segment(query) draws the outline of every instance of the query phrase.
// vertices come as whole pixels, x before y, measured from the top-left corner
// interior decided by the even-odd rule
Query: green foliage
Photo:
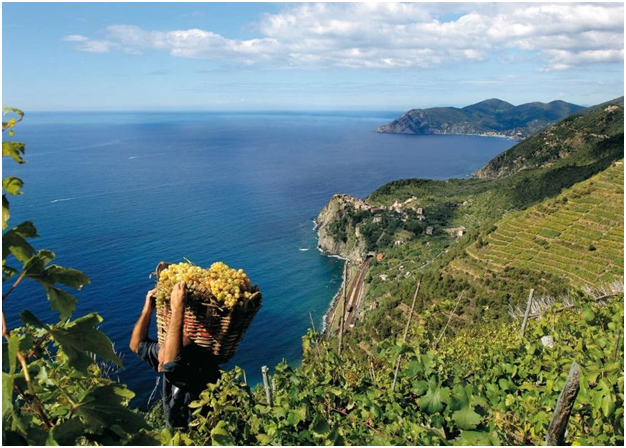
[[[618,159],[623,158],[623,132],[624,112],[622,99],[622,105],[610,105],[596,108],[583,115],[575,115],[552,126],[539,134],[526,140],[497,156],[478,172],[480,176],[497,177],[520,172],[524,170],[539,168],[552,165],[552,169],[558,170],[566,165],[576,165],[580,167],[605,158]]]
[[[3,328],[3,335],[6,341],[3,345],[3,444],[16,445],[52,445],[119,444],[139,440],[143,443],[165,441],[166,434],[152,434],[145,431],[148,427],[142,415],[129,409],[127,405],[134,394],[124,386],[102,377],[97,360],[111,361],[121,366],[121,360],[114,351],[110,339],[98,328],[103,319],[95,312],[71,321],[77,299],[64,288],[80,289],[90,281],[81,271],[50,264],[55,256],[51,251],[34,249],[29,240],[38,236],[36,228],[32,222],[26,220],[3,233],[3,282],[13,282],[3,295],[3,301],[20,299],[18,286],[25,280],[33,281],[41,286],[53,310],[59,312],[59,321],[55,323],[43,323],[27,309],[20,316],[24,325],[14,329]],[[24,182],[16,177],[3,178],[3,229],[7,229],[9,216],[7,194],[20,195]],[[3,144],[3,156],[10,157],[18,163],[24,163],[25,144],[5,140]],[[8,130],[12,137],[15,124],[24,116],[20,110],[4,109],[5,115],[9,112],[18,116],[3,123],[3,131]]]
[[[543,443],[554,408],[572,362],[580,363],[583,373],[580,392],[568,426],[568,443],[613,445],[623,443],[623,345],[613,343],[621,334],[623,315],[623,298],[618,298],[604,306],[581,295],[578,304],[581,310],[593,313],[593,319],[580,320],[578,312],[547,313],[544,318],[529,322],[526,339],[520,339],[518,325],[476,327],[443,341],[437,349],[432,346],[441,333],[424,328],[436,308],[420,315],[408,343],[387,340],[381,343],[378,350],[363,358],[354,355],[352,346],[341,359],[337,356],[333,342],[310,330],[303,340],[305,359],[296,370],[283,363],[277,365],[271,379],[274,384],[273,406],[268,406],[262,386],[250,391],[242,382],[241,371],[237,368],[224,374],[217,384],[211,385],[192,406],[194,410],[193,430],[181,434],[189,444],[302,445],[380,445],[517,444],[534,445]],[[402,353],[398,385],[392,390],[395,362]],[[553,348],[544,347],[539,339],[548,333],[556,341]]]

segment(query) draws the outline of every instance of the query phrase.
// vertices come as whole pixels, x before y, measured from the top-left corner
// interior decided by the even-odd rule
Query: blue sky
[[[515,104],[559,99],[585,105],[595,104],[624,94],[623,4],[395,4],[157,3],[3,3],[3,104],[30,110],[398,110],[439,105],[461,106],[496,96]]]

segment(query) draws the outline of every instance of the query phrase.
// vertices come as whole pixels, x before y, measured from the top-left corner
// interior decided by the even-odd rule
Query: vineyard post
[[[348,261],[346,261],[344,265],[344,274],[343,272],[344,279],[344,283],[342,303],[340,319],[339,333],[338,352],[338,356],[341,356],[342,349],[343,343],[343,337],[345,318],[345,312],[347,296],[348,280]]]
[[[263,381],[266,394],[267,404],[271,407],[273,406],[272,397],[270,388],[267,374],[269,369],[268,368],[268,367],[264,365],[261,369],[262,373]]]
[[[408,319],[403,336],[403,341],[405,342],[407,338],[409,329],[417,297],[421,284],[421,276],[418,281],[418,282],[412,303]],[[395,391],[395,388],[399,371],[402,355],[400,354],[397,359],[396,365],[392,387],[392,392]]]
[[[247,378],[245,369],[242,369],[243,375],[243,379],[244,385],[245,385],[249,384],[247,382]]]
[[[558,399],[552,419],[548,429],[546,440],[546,445],[561,446],[565,444],[564,438],[569,418],[572,410],[579,390],[580,376],[581,371],[579,365],[575,362],[573,362],[566,382]]]
[[[439,336],[434,345],[435,350],[436,349],[443,338],[451,320],[454,315],[459,304],[464,295],[465,291],[463,291],[460,293],[454,308],[447,321]]]
[[[530,292],[527,303],[527,305],[524,317],[521,328],[521,337],[524,338],[526,328],[533,301],[534,289],[531,289]]]
[[[316,332],[316,329],[313,317],[311,312],[309,312],[309,316],[311,324],[311,325],[313,332]]]
[[[623,330],[619,329],[617,335],[614,346],[613,355],[613,360],[615,361],[617,358],[618,353],[621,339],[622,339],[622,331]]]

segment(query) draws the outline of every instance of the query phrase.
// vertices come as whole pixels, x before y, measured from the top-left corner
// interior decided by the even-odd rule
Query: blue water
[[[259,381],[261,365],[273,366],[284,358],[295,365],[301,358],[301,337],[309,326],[309,312],[318,326],[341,281],[341,262],[318,253],[312,219],[334,193],[347,193],[363,197],[389,180],[412,177],[441,178],[465,176],[514,143],[503,139],[455,136],[407,136],[374,133],[375,127],[390,120],[395,114],[347,114],[85,113],[31,113],[18,128],[16,138],[27,143],[27,165],[18,166],[3,160],[4,175],[18,175],[25,181],[24,196],[12,198],[12,224],[28,219],[35,221],[41,237],[35,246],[56,251],[58,264],[83,270],[91,279],[91,284],[78,293],[79,304],[76,316],[96,310],[106,319],[102,327],[124,356],[125,370],[119,375],[137,394],[134,404],[143,408],[155,383],[155,375],[127,349],[131,329],[141,309],[146,291],[154,284],[147,276],[159,261],[180,261],[184,256],[203,266],[221,259],[233,267],[243,268],[263,292],[264,302],[230,366],[236,364],[246,369],[249,382]],[[22,284],[4,305],[10,326],[16,325],[19,312],[26,307],[47,321],[55,320],[44,295],[33,284]]]

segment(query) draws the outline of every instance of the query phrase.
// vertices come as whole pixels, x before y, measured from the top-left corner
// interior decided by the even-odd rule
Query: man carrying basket
[[[178,282],[173,288],[170,301],[171,309],[171,315],[164,343],[161,348],[158,342],[148,338],[148,333],[151,317],[155,307],[155,289],[148,292],[142,312],[133,329],[130,344],[130,349],[157,371],[163,373],[163,407],[167,425],[171,428],[187,427],[190,421],[190,411],[188,405],[199,397],[200,393],[206,389],[208,383],[215,383],[219,377],[220,370],[216,359],[204,349],[193,342],[184,330],[184,317],[185,301],[187,293],[185,282]]]

